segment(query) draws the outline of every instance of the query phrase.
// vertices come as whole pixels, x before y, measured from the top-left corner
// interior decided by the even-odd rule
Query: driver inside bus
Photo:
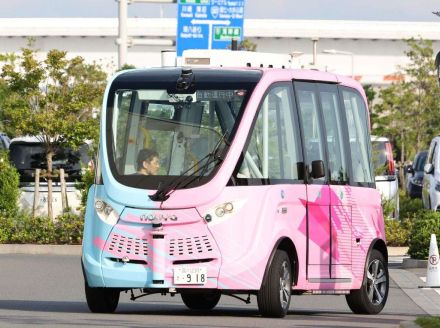
[[[155,150],[149,149],[141,149],[138,154],[137,161],[137,174],[140,175],[157,175],[160,167],[159,157],[158,154]]]

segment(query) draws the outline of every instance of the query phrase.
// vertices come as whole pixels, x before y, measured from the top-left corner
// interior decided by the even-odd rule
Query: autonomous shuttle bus
[[[381,199],[376,189],[372,166],[368,111],[364,93],[359,83],[349,78],[317,71],[265,68],[172,68],[123,71],[113,78],[107,88],[103,104],[99,156],[96,167],[96,180],[89,193],[85,222],[82,261],[87,302],[92,312],[115,312],[121,291],[130,292],[132,300],[154,293],[180,294],[185,306],[195,310],[208,310],[215,307],[221,296],[233,296],[248,303],[255,295],[261,315],[282,318],[289,309],[291,295],[310,294],[343,294],[354,313],[379,313],[387,301],[389,281]]]

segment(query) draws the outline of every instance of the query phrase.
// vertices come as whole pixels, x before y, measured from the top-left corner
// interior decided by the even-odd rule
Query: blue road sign
[[[177,51],[177,56],[181,56],[183,51],[187,49],[227,49],[230,44],[232,37],[241,42],[243,36],[244,0],[178,0],[178,22],[176,43]]]

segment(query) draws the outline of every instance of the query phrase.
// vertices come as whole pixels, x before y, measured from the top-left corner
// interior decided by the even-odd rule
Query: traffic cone
[[[427,270],[426,287],[434,287],[440,288],[440,274],[439,253],[435,234],[431,234],[430,246],[429,251],[428,265]]]

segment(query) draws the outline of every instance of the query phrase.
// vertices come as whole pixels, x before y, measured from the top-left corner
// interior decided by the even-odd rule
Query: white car
[[[375,175],[376,189],[381,193],[383,200],[390,201],[394,207],[390,216],[397,219],[399,216],[399,192],[398,181],[396,173],[392,150],[392,146],[388,138],[384,137],[371,136],[372,148],[372,153]]]
[[[423,203],[425,208],[430,209],[436,211],[440,209],[440,158],[439,154],[440,144],[440,136],[436,136],[431,142],[426,161],[424,168],[424,174],[422,191],[422,195]]]

